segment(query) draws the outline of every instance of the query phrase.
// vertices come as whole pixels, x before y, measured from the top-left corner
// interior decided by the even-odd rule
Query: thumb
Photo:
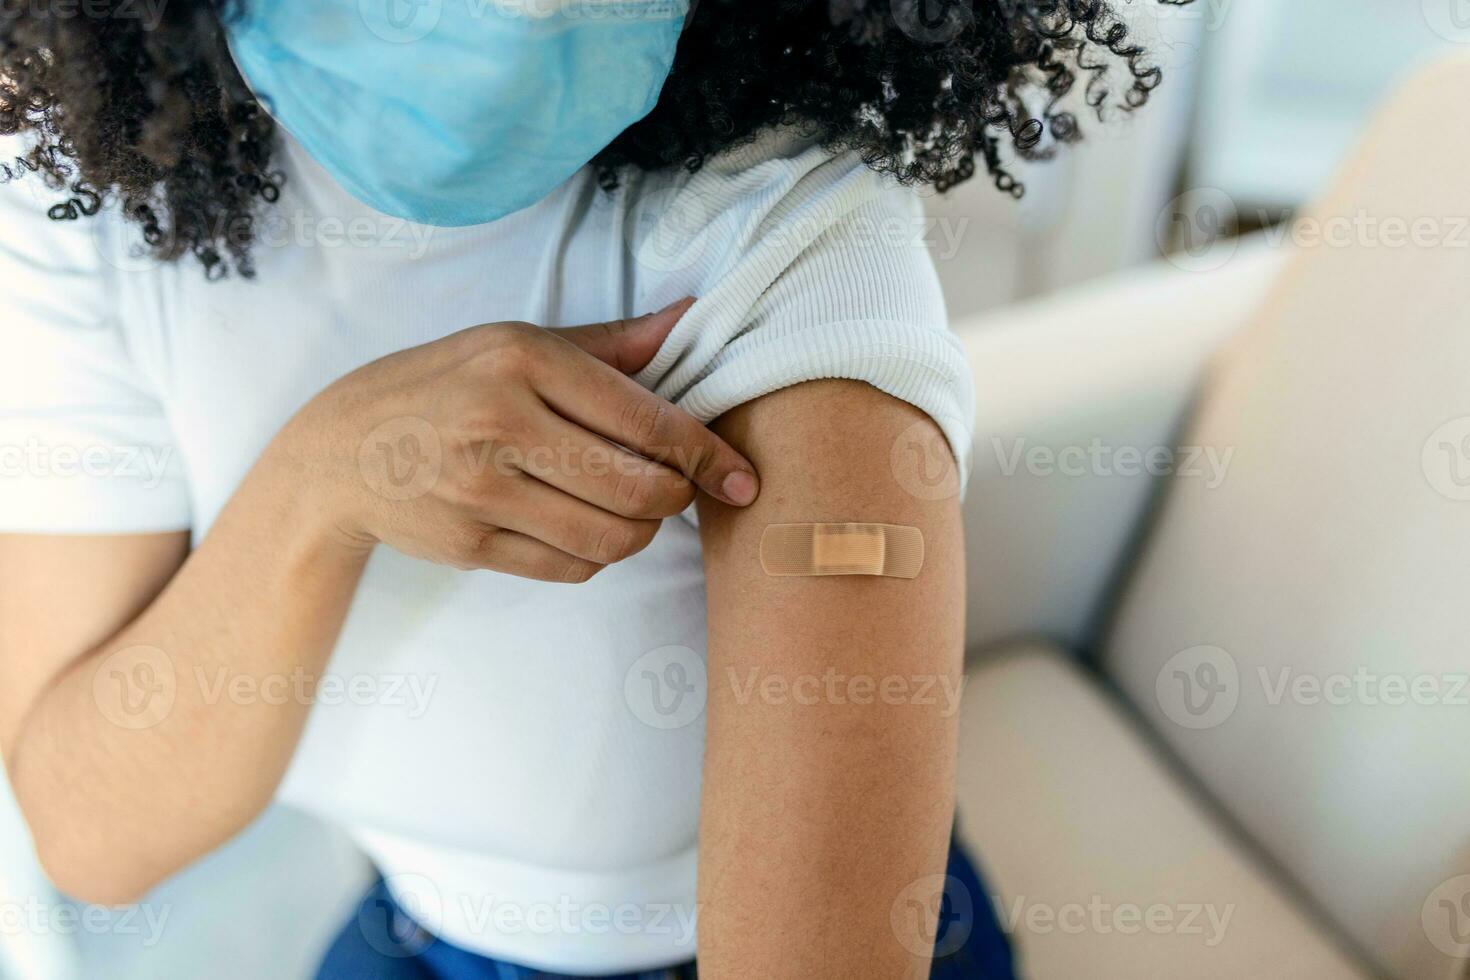
[[[633,374],[647,365],[674,326],[695,301],[694,297],[686,297],[667,306],[661,310],[638,317],[554,330],[556,335],[569,341],[585,352],[626,374]]]

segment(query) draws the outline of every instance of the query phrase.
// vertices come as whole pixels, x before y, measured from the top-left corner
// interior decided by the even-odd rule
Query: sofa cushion
[[[1388,975],[1416,980],[1465,977],[1470,966],[1470,787],[1465,761],[1470,735],[1470,663],[1465,636],[1470,564],[1470,280],[1466,275],[1470,186],[1464,178],[1470,129],[1443,124],[1447,110],[1470,97],[1470,60],[1460,57],[1410,82],[1381,113],[1335,187],[1292,236],[1299,244],[1270,299],[1214,369],[1185,443],[1234,453],[1220,484],[1172,478],[1102,656],[1105,671],[1231,815]]]
[[[985,660],[967,677],[962,710],[958,787],[960,836],[976,856],[996,894],[988,897],[1016,945],[1022,975],[1033,980],[1135,980],[1140,977],[1240,978],[1267,977],[1277,980],[1345,980],[1366,975],[1217,822],[1090,675],[1052,647],[1022,646]]]

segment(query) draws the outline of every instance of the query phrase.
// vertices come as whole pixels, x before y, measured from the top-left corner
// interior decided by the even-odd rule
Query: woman
[[[973,868],[950,846],[954,715],[964,628],[959,507],[973,404],[965,361],[949,334],[910,183],[955,184],[982,162],[1002,191],[1021,191],[1000,163],[1003,144],[1029,156],[1079,135],[1075,119],[1052,108],[1083,74],[1092,107],[1141,105],[1158,80],[1105,3],[1092,0],[986,3],[679,1],[260,0],[0,14],[0,129],[18,139],[9,175],[40,174],[4,192],[5,335],[0,438],[26,461],[0,480],[1,745],[43,864],[61,888],[85,900],[128,901],[236,832],[276,798],[346,827],[384,876],[322,965],[323,976],[693,975],[695,906],[700,974],[718,978],[1009,975],[1011,962]],[[760,553],[766,527],[797,522],[884,524],[916,529],[925,549],[918,577],[766,575]]]

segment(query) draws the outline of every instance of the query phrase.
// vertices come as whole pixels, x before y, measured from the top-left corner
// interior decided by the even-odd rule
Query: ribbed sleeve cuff
[[[735,340],[716,358],[710,370],[675,401],[701,422],[709,421],[752,399],[806,381],[837,378],[864,381],[930,415],[946,438],[959,469],[961,496],[966,488],[971,467],[974,390],[962,346],[952,334],[929,328],[885,320],[835,322],[765,339],[758,330]]]

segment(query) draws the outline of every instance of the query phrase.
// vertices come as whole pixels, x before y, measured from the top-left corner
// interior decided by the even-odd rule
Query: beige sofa
[[[1326,201],[1301,226],[1310,231],[1341,215],[1372,218],[1335,243],[1221,245],[1204,272],[1197,256],[963,326],[981,398],[975,470],[967,503],[971,667],[962,718],[960,827],[990,875],[991,899],[1014,934],[1024,972],[1032,978],[1455,978],[1470,976],[1470,618],[1470,251],[1458,216],[1470,215],[1470,130],[1443,117],[1447,100],[1470,91],[1470,66],[1439,66],[1397,96]],[[1382,238],[1386,219],[1428,220],[1425,243],[1394,246]],[[1179,445],[1176,473],[1135,472],[1153,449]]]

